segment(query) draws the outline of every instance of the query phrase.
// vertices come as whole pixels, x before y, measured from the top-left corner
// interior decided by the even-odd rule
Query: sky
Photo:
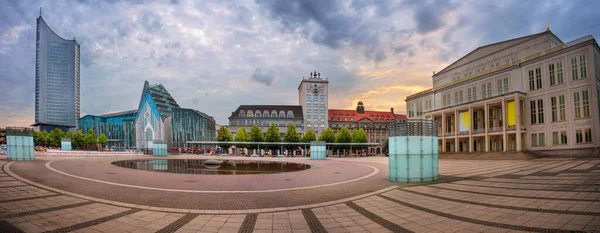
[[[75,38],[81,46],[81,116],[88,114],[96,115],[136,109],[145,79],[152,84],[163,83],[181,107],[196,109],[215,117],[218,124],[228,124],[227,119],[238,106],[248,104],[281,105],[298,105],[298,84],[314,70],[329,80],[329,107],[335,109],[354,109],[358,100],[363,101],[366,110],[388,111],[393,107],[396,113],[405,113],[405,96],[432,87],[431,72],[440,70],[479,46],[544,31],[547,25],[564,42],[588,35],[600,36],[600,1],[560,1],[508,0],[504,1],[358,0],[260,0],[237,1],[138,0],[122,1],[67,0],[45,1],[21,0],[0,0],[0,126],[27,126],[34,123],[35,69],[35,25],[42,6],[42,17],[57,34],[64,38]]]

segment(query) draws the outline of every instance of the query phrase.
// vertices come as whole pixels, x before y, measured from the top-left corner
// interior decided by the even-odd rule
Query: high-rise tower
[[[310,73],[308,78],[303,78],[298,88],[299,94],[299,103],[302,107],[304,115],[304,131],[311,129],[318,134],[328,127],[328,82],[327,78],[322,78],[320,74],[315,71]]]
[[[60,128],[64,130],[72,129],[77,127],[77,121],[80,116],[80,46],[75,39],[71,40],[64,39],[56,34],[46,23],[42,17],[40,12],[40,17],[37,18],[36,38],[35,105],[35,124],[31,125],[41,130],[51,131],[55,128]]]

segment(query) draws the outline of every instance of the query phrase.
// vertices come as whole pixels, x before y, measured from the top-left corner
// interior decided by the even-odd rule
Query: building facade
[[[304,122],[303,122],[305,130],[311,129],[318,134],[327,128],[328,124],[327,109],[328,111],[328,86],[329,82],[327,78],[321,78],[320,74],[315,71],[310,73],[309,78],[303,78],[298,88],[299,96],[299,104],[302,108],[302,112],[304,113]]]
[[[356,110],[329,109],[328,112],[329,126],[336,134],[343,127],[347,127],[350,131],[361,128],[366,132],[369,143],[377,143],[380,145],[374,146],[369,146],[366,152],[370,155],[381,155],[383,150],[383,146],[386,140],[388,140],[388,124],[391,120],[398,119],[402,120],[406,119],[406,115],[400,114],[395,114],[393,108],[389,112],[379,111],[365,111],[363,103],[359,100]]]
[[[80,116],[80,46],[75,39],[71,40],[64,39],[55,33],[46,23],[41,16],[37,18],[36,37],[36,55],[35,88],[35,123],[32,125],[39,131],[45,130],[50,131],[56,128],[60,128],[64,131],[76,128],[78,120]]]
[[[440,152],[534,151],[544,154],[581,155],[597,154],[600,146],[600,50],[596,41],[591,35],[570,42],[564,43],[549,30],[540,33],[480,47],[433,75],[433,88],[407,97],[407,110],[408,118],[426,118],[435,119],[438,123]]]
[[[303,111],[302,106],[288,105],[240,105],[231,115],[229,118],[229,129],[234,137],[237,131],[242,128],[245,128],[248,133],[251,128],[256,124],[265,134],[271,124],[275,124],[279,129],[280,134],[283,136],[287,131],[287,127],[292,124],[295,125],[297,133],[303,134],[305,129],[304,125]]]
[[[213,117],[199,111],[191,109],[180,108],[176,101],[162,84],[151,85],[146,81],[143,87],[138,109],[134,110],[97,116],[91,115],[86,115],[78,120],[79,127],[84,133],[91,129],[98,135],[102,133],[106,135],[109,142],[109,146],[128,148],[144,148],[148,149],[152,148],[155,141],[162,141],[170,147],[186,147],[186,141],[212,141],[216,140],[215,122]]]

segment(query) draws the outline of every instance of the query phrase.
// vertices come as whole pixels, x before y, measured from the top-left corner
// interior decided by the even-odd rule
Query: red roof
[[[377,111],[366,111],[362,114],[355,110],[328,109],[328,118],[330,122],[350,122],[348,123],[356,122],[364,118],[368,118],[370,120],[374,122],[386,122],[393,119],[399,119],[403,120],[406,119],[406,115],[402,114],[392,114],[391,112]],[[339,116],[340,120],[337,120]],[[345,117],[348,120],[344,120]]]

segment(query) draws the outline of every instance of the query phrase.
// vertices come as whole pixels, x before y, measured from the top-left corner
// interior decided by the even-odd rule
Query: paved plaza
[[[151,157],[71,158],[38,157],[34,162],[12,162],[0,159],[0,232],[588,232],[600,232],[600,159],[549,158],[532,160],[440,160],[439,167],[441,176],[439,182],[407,185],[387,182],[387,158],[336,158],[323,161],[313,161],[303,158],[232,158],[239,159],[284,161],[311,164],[313,168],[303,171],[273,174],[230,176],[175,174],[134,170],[110,165],[111,161]],[[170,156],[169,159],[199,158],[197,156]]]

